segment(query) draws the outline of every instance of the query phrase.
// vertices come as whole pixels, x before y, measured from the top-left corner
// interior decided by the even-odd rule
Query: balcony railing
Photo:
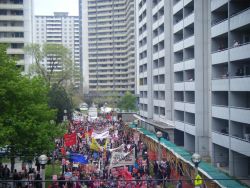
[[[249,7],[245,9],[244,9],[241,11],[231,15],[230,18],[231,18],[240,14],[250,9],[250,7]]]

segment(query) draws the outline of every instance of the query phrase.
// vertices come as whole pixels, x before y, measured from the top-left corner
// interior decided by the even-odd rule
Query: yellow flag
[[[109,139],[107,138],[104,145],[104,149],[107,149],[107,146],[109,142]]]
[[[90,145],[90,149],[97,151],[101,150],[100,149],[100,146],[94,138],[93,137]]]

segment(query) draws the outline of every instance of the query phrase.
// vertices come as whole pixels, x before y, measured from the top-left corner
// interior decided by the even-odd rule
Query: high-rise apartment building
[[[72,74],[72,80],[76,88],[80,86],[80,49],[79,42],[80,44],[79,37],[79,16],[69,16],[67,12],[55,12],[53,16],[35,16],[34,23],[34,43],[42,44],[47,43],[60,44],[69,49],[71,52],[73,64],[73,68],[74,72]],[[49,59],[45,58],[41,63],[43,65],[49,70],[50,68],[50,64]],[[56,71],[61,70],[59,66]]]
[[[29,64],[31,63],[30,58],[26,56],[23,49],[25,45],[32,42],[32,37],[33,29],[32,31],[33,8],[33,0],[0,0],[0,43],[7,44],[7,54],[13,57],[17,60],[17,66],[24,72],[28,71]]]
[[[83,74],[84,88],[84,92],[89,93],[93,96],[94,93],[117,92],[121,94],[127,91],[134,93],[135,87],[135,36],[134,23],[135,13],[134,9],[135,5],[133,0],[80,0],[79,3],[81,28],[82,55],[81,59]]]
[[[226,0],[172,0],[168,1],[160,0],[137,0],[137,31],[138,49],[137,54],[139,71],[138,76],[139,84],[138,88],[140,111],[140,115],[144,118],[141,123],[147,128],[168,132],[163,126],[174,125],[174,137],[172,141],[191,152],[196,152],[204,156],[210,156],[213,164],[219,166],[232,175],[246,177],[250,175],[250,106],[250,77],[250,57],[249,53],[250,27],[250,1]]]

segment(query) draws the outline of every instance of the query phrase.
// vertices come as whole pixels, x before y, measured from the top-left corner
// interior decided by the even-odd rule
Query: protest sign
[[[64,137],[64,145],[68,147],[69,146],[75,145],[76,143],[76,133],[71,133],[73,134],[65,134]]]
[[[111,159],[110,168],[129,165],[134,165],[135,161],[135,149],[131,150],[131,151],[126,153],[122,152],[113,152],[112,155]]]

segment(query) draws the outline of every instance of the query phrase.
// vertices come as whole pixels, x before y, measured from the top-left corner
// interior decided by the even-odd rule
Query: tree
[[[130,110],[136,110],[136,96],[135,96],[129,92],[127,91],[123,97],[121,99],[118,104],[118,108],[119,108],[123,110],[129,111]]]
[[[120,97],[118,93],[116,92],[108,92],[106,93],[97,93],[95,94],[100,96],[96,97],[93,97],[92,99],[93,103],[97,104],[99,106],[103,106],[106,102],[108,106],[112,108],[116,108],[119,101],[119,97]]]
[[[71,59],[71,53],[69,49],[60,44],[54,44],[46,43],[42,45],[42,46],[38,44],[30,44],[25,47],[25,52],[26,50],[27,54],[31,55],[34,61],[34,64],[32,65],[30,70],[31,74],[37,74],[41,76],[45,79],[49,86],[53,84],[62,85],[67,85],[72,79],[74,75],[73,63]],[[48,67],[41,65],[41,61],[45,59],[46,58],[48,63]],[[59,70],[61,71],[56,71]]]
[[[71,81],[73,77],[74,73],[73,64],[71,60],[71,55],[69,49],[68,49],[62,45],[58,44],[53,44],[45,43],[44,45],[34,44],[30,44],[25,47],[25,51],[33,57],[35,63],[31,67],[31,72],[35,73],[43,77],[50,88],[49,95],[49,103],[50,107],[57,109],[57,119],[56,117],[57,122],[63,121],[64,110],[67,110],[68,117],[70,117],[72,110],[72,104],[71,99],[74,95],[73,90],[74,92],[74,87]],[[48,63],[47,68],[42,66],[41,61],[46,58]],[[59,69],[61,71],[56,71]]]
[[[23,156],[23,159],[30,159],[39,154],[51,152],[54,146],[54,139],[62,134],[61,128],[57,125],[52,125],[50,120],[55,120],[56,111],[48,107],[48,94],[49,88],[45,82],[41,77],[33,77],[32,79],[22,75],[20,71],[16,68],[16,63],[6,55],[6,47],[0,44],[0,123],[0,146],[8,145],[10,150],[9,157],[11,158],[12,168],[13,171],[16,155]]]
[[[58,123],[62,121],[64,115],[67,115],[68,118],[71,118],[72,110],[73,106],[71,100],[71,99],[64,88],[61,86],[57,86],[59,85],[54,84],[51,88],[48,95],[49,97],[49,106],[54,109],[57,109],[57,116],[56,120]],[[64,110],[67,110],[67,114],[64,113]]]

